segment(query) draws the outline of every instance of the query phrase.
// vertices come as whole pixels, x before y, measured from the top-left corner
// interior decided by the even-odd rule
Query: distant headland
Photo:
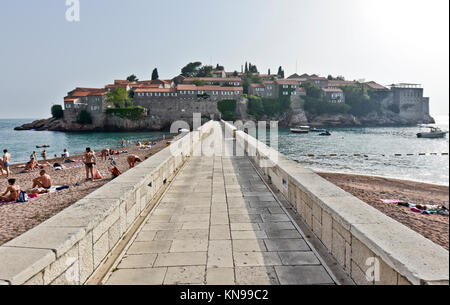
[[[116,80],[102,88],[76,88],[66,94],[63,105],[53,105],[52,110],[52,118],[35,121],[15,128],[17,130],[45,130],[70,132],[77,131],[115,131],[166,130],[174,120],[192,121],[192,113],[202,113],[202,119],[219,118],[231,121],[238,120],[278,120],[281,127],[290,127],[305,124],[313,126],[390,126],[435,123],[429,112],[429,98],[423,96],[423,88],[418,84],[401,83],[384,86],[373,81],[355,80],[347,80],[342,76],[334,76],[323,77],[316,74],[294,74],[285,78],[284,69],[280,66],[276,74],[272,74],[269,68],[267,74],[260,73],[255,65],[247,63],[241,67],[241,71],[226,72],[223,66],[215,66],[204,65],[200,62],[191,62],[181,69],[181,74],[171,79],[160,79],[155,67],[150,80],[140,80],[133,74],[125,80]]]

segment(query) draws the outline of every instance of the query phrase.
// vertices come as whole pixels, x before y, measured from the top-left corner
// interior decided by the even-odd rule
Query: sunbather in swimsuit
[[[0,196],[0,201],[4,201],[8,202],[17,201],[21,191],[20,187],[21,186],[15,185],[16,180],[14,179],[9,179],[8,182],[9,185],[5,192]],[[5,196],[5,195],[9,193],[9,196]]]

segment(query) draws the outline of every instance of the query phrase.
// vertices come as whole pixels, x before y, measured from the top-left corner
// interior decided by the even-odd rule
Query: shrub
[[[51,113],[53,118],[59,119],[63,118],[64,114],[63,109],[61,105],[53,105],[51,108]]]
[[[88,111],[84,110],[81,110],[77,118],[77,123],[82,124],[92,124],[92,119],[91,115]]]
[[[304,109],[310,113],[315,115],[328,114],[345,114],[349,112],[351,108],[350,106],[344,103],[334,103],[321,99],[317,99],[309,97],[305,97]]]
[[[234,121],[238,119],[239,119],[239,115],[236,114],[236,100],[230,99],[226,99],[228,100],[222,100],[217,103],[217,107],[219,111],[220,111],[222,115],[222,119],[226,121]]]
[[[106,110],[106,113],[112,115],[116,115],[123,118],[131,120],[138,120],[142,118],[146,114],[147,110],[146,108],[139,106],[132,106],[134,107],[118,108],[110,108]]]

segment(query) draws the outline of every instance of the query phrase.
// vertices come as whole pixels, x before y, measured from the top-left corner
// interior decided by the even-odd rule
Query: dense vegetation
[[[270,116],[278,114],[285,112],[289,109],[290,105],[289,97],[286,96],[273,99],[271,98],[261,98],[257,96],[251,95],[244,95],[248,100],[248,111],[247,109],[248,114],[254,117],[258,120],[260,118],[265,115]]]
[[[364,116],[372,112],[381,112],[381,101],[384,97],[383,93],[379,93],[373,90],[369,90],[366,86],[342,86],[340,87],[343,91],[345,95],[345,101],[351,108],[348,112],[356,116]]]
[[[304,109],[308,112],[314,115],[329,114],[345,114],[349,112],[351,108],[350,106],[344,103],[333,103],[328,101],[321,96],[321,88],[316,84],[310,82],[306,82],[301,86],[306,89],[306,95],[303,99],[305,100]]]
[[[217,107],[219,111],[220,111],[222,115],[222,119],[226,121],[234,121],[238,119],[239,119],[239,117],[236,113],[236,100],[230,99],[225,99],[227,100],[222,100],[217,103]]]
[[[61,105],[53,105],[51,108],[51,113],[53,118],[57,119],[61,119],[65,116],[64,115],[63,109]]]
[[[83,125],[88,124],[92,124],[92,118],[90,113],[86,110],[81,110],[79,114],[78,113],[77,122],[78,123]]]
[[[145,116],[145,115],[147,111],[146,109],[140,106],[128,106],[130,107],[122,108],[110,108],[106,110],[107,115],[108,114],[115,115],[131,120],[138,120]]]
[[[119,88],[114,88],[110,91],[106,93],[106,102],[113,105],[114,107],[118,108],[122,108],[131,106],[132,104],[130,97],[125,87],[117,87]]]

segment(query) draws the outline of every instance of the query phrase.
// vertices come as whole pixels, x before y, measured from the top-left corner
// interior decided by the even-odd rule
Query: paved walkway
[[[117,266],[105,284],[240,284],[334,284],[334,282],[315,254],[304,240],[289,216],[285,213],[246,157],[191,157],[170,186],[158,205],[152,212]]]

